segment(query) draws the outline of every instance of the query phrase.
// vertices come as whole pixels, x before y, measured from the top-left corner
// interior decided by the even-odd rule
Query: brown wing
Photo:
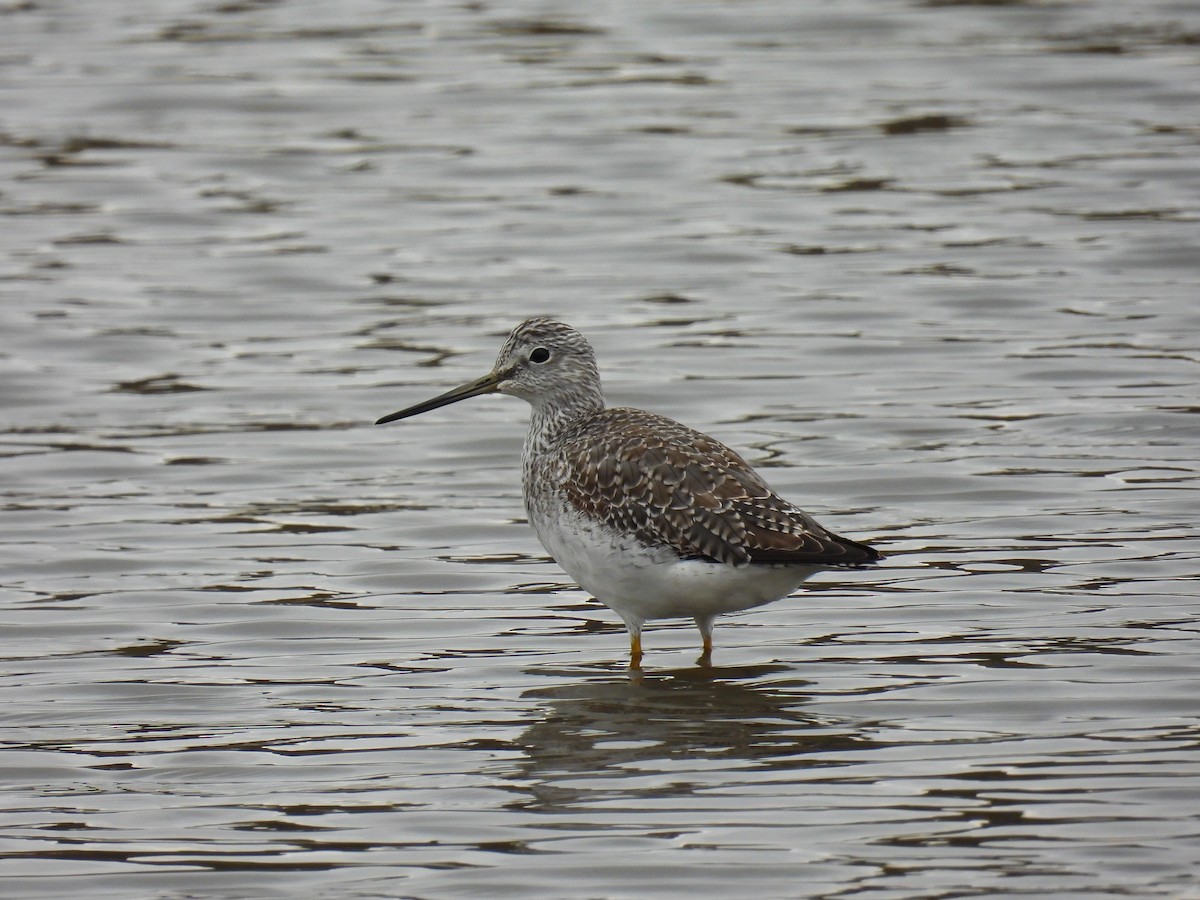
[[[740,567],[753,563],[851,565],[874,561],[880,555],[870,547],[834,535],[803,512],[776,495],[738,454],[714,439],[666,418],[633,409],[608,409],[564,435],[559,446],[560,480],[567,498],[577,509],[619,531],[630,533],[649,546],[669,546],[685,557],[704,559]]]

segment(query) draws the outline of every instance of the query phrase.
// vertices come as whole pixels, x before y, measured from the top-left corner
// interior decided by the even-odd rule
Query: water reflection
[[[538,702],[543,715],[513,742],[525,755],[510,775],[527,788],[530,798],[515,805],[540,811],[559,810],[616,791],[629,803],[639,796],[670,796],[692,793],[694,777],[715,766],[723,769],[752,767],[761,771],[832,765],[827,754],[871,748],[870,728],[805,711],[805,694],[795,690],[783,691],[756,683],[790,671],[785,666],[761,666],[701,668],[591,680],[527,692],[523,697]]]

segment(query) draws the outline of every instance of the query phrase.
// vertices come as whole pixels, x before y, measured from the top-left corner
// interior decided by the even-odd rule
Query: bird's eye
[[[546,363],[549,359],[551,354],[545,347],[538,347],[533,350],[529,356],[530,361],[537,364]]]

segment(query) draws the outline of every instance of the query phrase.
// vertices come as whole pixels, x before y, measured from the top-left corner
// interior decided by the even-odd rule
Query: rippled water
[[[0,566],[2,647],[0,893],[7,897],[725,897],[1200,896],[1200,637],[1197,633],[1200,418],[1200,5],[1190,2],[972,2],[968,0],[692,3],[113,2],[0,4]],[[798,597],[718,623],[716,669],[697,670],[691,623],[662,623],[647,632],[645,677],[629,679],[618,620],[568,582],[522,522],[517,459],[527,410],[514,399],[479,400],[383,429],[374,418],[484,372],[512,324],[538,312],[570,320],[596,344],[611,400],[667,413],[731,443],[831,528],[886,550],[882,569],[820,575]]]

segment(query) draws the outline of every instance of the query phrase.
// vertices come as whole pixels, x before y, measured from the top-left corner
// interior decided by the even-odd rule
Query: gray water
[[[0,766],[0,895],[7,897],[236,898],[1135,897],[1200,898],[1200,637],[1197,633],[1200,389],[1200,3],[1165,0],[566,3],[41,0],[0,4]],[[596,345],[611,401],[666,413],[730,443],[828,527],[886,551],[881,569],[821,574],[795,597],[718,623],[715,669],[697,669],[698,636],[689,622],[663,622],[646,633],[645,676],[629,678],[623,628],[549,561],[522,519],[518,455],[528,410],[513,398],[484,398],[384,428],[373,419],[485,372],[508,329],[531,314],[553,314],[579,327]]]

